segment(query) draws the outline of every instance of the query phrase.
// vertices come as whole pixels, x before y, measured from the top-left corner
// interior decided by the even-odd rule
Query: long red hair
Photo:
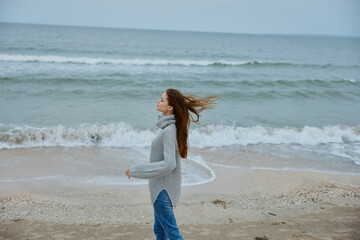
[[[188,131],[191,122],[198,123],[200,115],[199,113],[204,110],[213,108],[217,97],[215,96],[202,97],[198,97],[194,95],[183,95],[180,91],[170,88],[166,90],[168,100],[168,105],[172,106],[175,117],[177,130],[177,139],[180,156],[183,158],[187,158],[188,142],[187,143],[188,135]],[[190,113],[190,112],[196,115],[196,120]]]

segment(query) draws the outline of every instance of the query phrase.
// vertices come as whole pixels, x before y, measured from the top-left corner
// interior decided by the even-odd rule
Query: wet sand
[[[215,180],[206,184],[183,187],[181,197],[175,212],[180,229],[184,239],[257,239],[313,239],[360,239],[360,177],[346,175],[315,173],[300,171],[259,170],[227,168],[215,165],[211,167],[216,175]],[[0,183],[0,239],[155,239],[152,229],[153,213],[148,190],[146,185],[120,186],[101,186],[65,185],[38,181],[33,183],[28,182]],[[248,159],[260,157],[249,154]]]

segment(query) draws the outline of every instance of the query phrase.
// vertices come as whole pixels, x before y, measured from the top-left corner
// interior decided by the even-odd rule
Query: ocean
[[[215,95],[219,97],[215,108],[201,113],[200,124],[191,125],[189,139],[190,151],[211,152],[216,151],[224,154],[220,158],[226,158],[228,152],[253,152],[290,160],[277,164],[260,163],[246,164],[248,168],[325,172],[336,174],[360,175],[360,37],[291,35],[264,35],[124,29],[0,23],[0,152],[16,149],[83,148],[101,151],[122,151],[123,161],[115,158],[111,164],[125,168],[131,162],[147,161],[150,145],[158,130],[155,124],[157,119],[156,103],[167,88],[176,88],[184,93],[202,96]],[[194,156],[190,157],[210,173],[202,174],[197,167],[185,164],[184,181],[188,184],[203,183],[214,178],[210,165],[204,157]],[[100,179],[99,184],[113,184],[126,181],[124,176],[109,181],[105,164],[100,174],[90,170],[99,164],[95,161],[88,166],[93,177]],[[4,173],[12,169],[8,159],[0,159],[2,170],[1,182],[19,181]],[[43,179],[46,173],[22,179]],[[224,167],[243,167],[239,158],[239,166],[227,165],[226,160],[221,163]],[[78,164],[74,158],[69,164]]]

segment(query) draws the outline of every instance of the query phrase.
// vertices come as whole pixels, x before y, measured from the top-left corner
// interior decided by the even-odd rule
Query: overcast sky
[[[270,34],[316,34],[360,36],[360,0],[0,0],[0,22],[38,23],[45,24],[112,27],[150,29],[199,31]]]

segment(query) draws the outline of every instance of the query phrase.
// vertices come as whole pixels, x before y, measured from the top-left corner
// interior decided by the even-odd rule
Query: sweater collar
[[[165,117],[162,113],[160,114],[159,114],[157,123],[156,124],[159,128],[163,129],[169,125],[173,123],[175,124],[176,120],[175,119],[175,115],[169,115]]]

